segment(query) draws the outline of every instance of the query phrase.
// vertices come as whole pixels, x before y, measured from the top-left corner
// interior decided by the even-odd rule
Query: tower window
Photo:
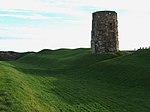
[[[113,24],[111,23],[109,23],[109,29],[112,30],[113,28]]]

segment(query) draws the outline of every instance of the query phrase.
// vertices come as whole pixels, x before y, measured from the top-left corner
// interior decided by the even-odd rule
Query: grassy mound
[[[48,50],[43,50],[37,53],[30,53],[19,59],[15,61],[6,61],[0,62],[0,111],[5,112],[149,112],[150,110],[150,50],[142,50],[132,53],[118,52],[120,53],[98,54],[91,54],[89,49],[79,48],[81,49],[70,49]]]

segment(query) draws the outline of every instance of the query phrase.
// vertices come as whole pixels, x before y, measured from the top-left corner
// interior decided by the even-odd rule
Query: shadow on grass
[[[69,63],[65,57],[62,61],[69,65],[65,68],[59,69],[51,67],[51,69],[35,68],[36,69],[18,67],[16,62],[12,63],[18,71],[22,72],[25,75],[29,75],[35,78],[43,85],[41,89],[36,91],[42,91],[41,97],[43,101],[47,101],[47,103],[51,103],[51,98],[50,94],[52,94],[58,98],[57,100],[55,97],[54,106],[55,104],[60,108],[60,112],[63,107],[68,108],[73,107],[77,109],[77,111],[84,112],[93,111],[97,112],[100,110],[109,111],[128,112],[132,111],[139,112],[149,112],[150,108],[149,107],[150,103],[149,86],[145,87],[147,85],[149,85],[149,78],[150,70],[146,66],[141,69],[140,66],[135,67],[133,63],[131,67],[129,63],[134,62],[132,56],[131,59],[128,56],[127,59],[124,58],[120,60],[111,61],[110,63],[107,63],[109,59],[117,57],[113,55],[109,56],[105,55],[100,58],[96,54],[96,58],[92,56],[75,57],[75,60],[69,58]],[[105,60],[106,63],[99,64],[100,62]],[[55,78],[56,80],[51,81],[51,77]],[[127,63],[128,64],[122,64],[122,62]],[[141,60],[140,63],[144,63]],[[45,98],[42,96],[46,96]],[[60,63],[55,63],[58,64]]]
[[[122,81],[130,81],[124,83],[134,84],[136,81],[132,83],[132,79],[125,80],[123,79],[127,77],[125,76],[117,76],[115,70],[116,67],[105,70],[104,68],[105,74],[101,74],[101,78],[97,73],[103,73],[104,71],[97,71],[99,67],[99,66],[94,68],[97,72],[93,72],[97,78],[88,77],[80,77],[82,74],[83,76],[88,75],[87,71],[89,70],[85,69],[81,72],[80,69],[69,70],[71,69],[27,69],[16,67],[14,68],[21,72],[25,75],[29,75],[35,78],[43,85],[40,91],[42,91],[41,98],[42,96],[43,100],[43,101],[47,101],[47,103],[51,103],[52,102],[47,99],[51,99],[49,95],[50,94],[52,94],[56,96],[59,100],[58,104],[62,106],[56,106],[60,108],[60,109],[67,108],[73,107],[77,109],[77,111],[81,111],[85,112],[94,110],[98,112],[99,109],[114,111],[117,109],[123,112],[135,110],[137,112],[143,111],[148,112],[150,109],[148,106],[150,103],[148,100],[150,96],[148,94],[150,91],[145,90],[138,88],[140,89],[136,89],[136,87],[131,87],[126,84],[126,87],[118,85],[116,84],[121,84]],[[127,67],[126,71],[127,73],[123,74],[129,76],[137,69],[132,68],[130,72]],[[124,68],[119,65],[117,66],[120,66],[120,70],[121,71],[126,68]],[[52,77],[58,80],[51,81],[51,77]],[[102,79],[104,77],[109,79],[103,81]],[[114,71],[110,76],[109,74],[112,72],[110,71]],[[43,98],[43,97],[44,95],[48,97]],[[127,74],[129,71],[131,74]],[[108,76],[104,76],[104,75],[108,75]]]

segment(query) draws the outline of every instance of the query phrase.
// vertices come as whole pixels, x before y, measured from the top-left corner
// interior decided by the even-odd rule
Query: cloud
[[[0,17],[11,17],[16,18],[29,19],[38,20],[45,19],[43,20],[48,19],[50,18],[48,17],[36,14],[29,15],[25,15],[11,14],[0,14]]]
[[[19,43],[20,42],[22,47],[18,48],[24,49],[28,47],[25,43],[30,43],[30,49],[36,49],[36,47],[39,49],[45,46],[49,48],[70,47],[76,46],[83,47],[90,47],[90,38],[91,24],[92,18],[91,13],[100,10],[114,10],[118,12],[119,22],[119,40],[121,44],[121,49],[132,49],[141,45],[149,45],[149,37],[150,35],[148,30],[150,25],[149,21],[150,17],[150,12],[149,7],[150,1],[148,0],[136,1],[138,0],[0,0],[0,19],[1,25],[0,30],[1,40],[6,43],[5,38],[11,39],[10,43],[14,42],[12,46],[18,47]],[[12,26],[12,22],[17,22],[15,23]],[[26,41],[19,39],[18,38],[22,38]],[[34,48],[32,47],[35,42]],[[24,25],[22,21],[25,21]],[[18,45],[15,42],[18,43]],[[14,41],[13,40],[14,37]]]
[[[42,2],[37,1],[39,0],[12,0],[14,1],[6,0],[1,0],[0,3],[0,9],[6,9],[7,10],[14,9],[29,10],[37,10],[35,11],[45,10],[44,6],[46,5]]]
[[[85,14],[85,11],[83,14],[83,9],[88,10],[88,8],[93,10],[90,11],[93,11],[94,9],[98,10],[119,10],[136,11],[149,11],[146,9],[149,9],[149,0],[144,0],[140,1],[134,0],[10,0],[1,0],[0,3],[0,9],[2,10],[6,10],[15,11],[16,9],[23,10],[27,10],[39,12],[48,13],[60,13],[74,15],[80,15],[80,16]],[[77,10],[77,8],[81,9],[82,10]]]
[[[71,6],[67,4],[71,2],[68,2],[64,3],[60,1],[49,1],[49,0],[42,2],[44,1],[36,0],[12,0],[14,1],[6,0],[1,0],[0,3],[0,17],[9,17],[25,19],[42,20],[50,19],[55,19],[70,20],[77,19],[77,16],[82,15],[83,15],[83,13],[79,11],[77,11],[70,7],[74,7],[75,6]]]
[[[50,12],[59,13],[67,13],[71,11],[70,7],[69,9],[68,6],[64,5],[64,3],[60,2],[45,2],[37,0],[12,0],[14,1],[6,0],[1,0],[0,3],[0,9],[2,10],[6,10],[10,11],[9,10],[11,11],[16,9],[23,10],[28,10],[32,11],[50,13]],[[62,10],[65,9],[67,10]]]
[[[0,10],[6,12],[5,14],[1,14],[0,16],[7,17],[12,17],[28,19],[48,19],[53,16],[54,18],[54,15],[49,15],[49,17],[46,16],[48,15],[37,14],[40,13],[48,13],[59,14],[59,17],[64,17],[65,19],[65,15],[70,15],[75,17],[85,18],[89,16],[89,12],[93,12],[97,10],[106,10],[104,9],[111,10],[125,10],[133,8],[127,3],[129,2],[117,0],[11,0],[13,1],[7,0],[1,0],[0,3]],[[130,0],[126,0],[128,1]],[[66,18],[68,18],[67,16]],[[58,16],[57,17],[58,19]]]

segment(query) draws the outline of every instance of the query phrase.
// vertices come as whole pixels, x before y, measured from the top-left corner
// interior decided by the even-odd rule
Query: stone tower
[[[114,11],[97,11],[99,12],[94,12],[92,15],[93,21],[92,19],[92,24],[91,41],[91,45],[92,53],[100,53],[115,52],[119,50],[118,33],[118,28],[117,13]]]

